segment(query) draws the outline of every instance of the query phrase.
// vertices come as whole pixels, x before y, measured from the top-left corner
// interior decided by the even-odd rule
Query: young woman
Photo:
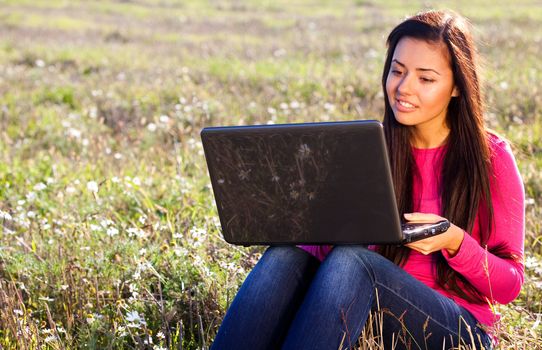
[[[524,190],[510,147],[506,142],[484,128],[482,99],[476,60],[476,52],[467,22],[454,12],[428,11],[412,17],[399,24],[387,38],[388,49],[383,75],[385,106],[384,124],[399,210],[407,221],[434,222],[446,217],[452,224],[445,233],[403,246],[334,246],[270,247],[244,282],[225,317],[213,345],[217,349],[333,349],[354,347],[372,311],[380,310],[383,315],[379,328],[386,348],[446,349],[463,345],[479,348],[490,348],[498,316],[491,309],[493,303],[507,304],[516,298],[523,283],[524,209]]]

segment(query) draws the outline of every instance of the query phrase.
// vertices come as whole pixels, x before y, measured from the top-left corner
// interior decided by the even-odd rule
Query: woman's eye
[[[397,70],[391,70],[391,73],[395,75],[401,75],[402,73],[401,71]]]
[[[422,77],[421,76],[420,80],[425,83],[431,83],[435,81],[434,79]]]

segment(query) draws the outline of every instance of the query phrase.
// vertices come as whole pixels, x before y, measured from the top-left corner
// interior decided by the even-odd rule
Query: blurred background
[[[541,227],[542,171],[542,30],[542,1],[399,1],[341,0],[213,1],[135,0],[113,1],[30,1],[0,0],[0,349],[72,349],[76,348],[125,349],[208,348],[240,283],[261,254],[263,247],[240,248],[223,242],[199,136],[203,126],[364,119],[380,119],[384,110],[381,77],[387,33],[405,17],[427,8],[450,8],[469,18],[482,56],[488,125],[511,140],[527,193],[526,262],[526,283],[520,297],[511,305],[495,307],[501,315],[500,349],[542,349],[542,231]],[[378,344],[366,339],[367,348],[378,349]]]

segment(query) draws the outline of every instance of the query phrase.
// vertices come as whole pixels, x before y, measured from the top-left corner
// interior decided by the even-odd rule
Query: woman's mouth
[[[411,111],[417,108],[418,107],[409,102],[402,100],[396,99],[396,104],[399,110],[404,111]]]

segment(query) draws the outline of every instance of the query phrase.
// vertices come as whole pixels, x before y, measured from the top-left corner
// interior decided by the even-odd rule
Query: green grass
[[[0,313],[0,347],[8,349],[138,348],[167,347],[199,348],[208,347],[236,290],[261,253],[262,247],[238,248],[222,241],[199,136],[202,127],[208,125],[380,118],[383,106],[380,82],[385,34],[402,18],[428,6],[422,1],[272,1],[114,1],[0,1],[0,73]],[[470,17],[483,55],[489,125],[512,141],[527,193],[526,262],[526,283],[519,298],[510,305],[497,307],[503,316],[500,334],[502,349],[542,349],[542,230],[541,219],[542,181],[542,103],[539,84],[542,77],[540,20],[542,13],[537,1],[483,1],[433,2],[428,5],[452,8]]]

